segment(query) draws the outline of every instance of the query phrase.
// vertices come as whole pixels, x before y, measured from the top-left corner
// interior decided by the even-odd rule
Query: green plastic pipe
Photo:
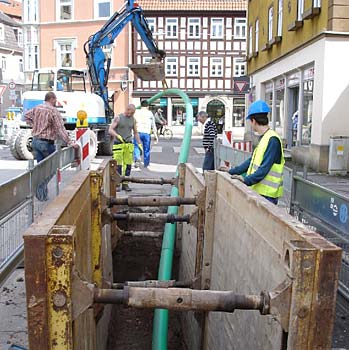
[[[188,159],[190,148],[193,124],[193,110],[190,99],[184,92],[178,89],[167,89],[157,94],[148,100],[149,104],[157,100],[161,97],[168,95],[176,95],[180,96],[185,104],[186,114],[185,131],[177,164],[186,163]],[[161,281],[170,280],[172,276],[172,268],[175,245],[176,229],[176,224],[166,224],[163,237],[162,247],[159,267],[158,278]],[[168,341],[168,327],[169,311],[166,309],[156,309],[154,313],[152,344],[152,350],[166,350]],[[178,206],[171,206],[167,209],[169,214],[178,214]],[[179,191],[176,186],[172,186],[171,196],[176,197],[179,195]],[[178,168],[176,174],[178,176]]]

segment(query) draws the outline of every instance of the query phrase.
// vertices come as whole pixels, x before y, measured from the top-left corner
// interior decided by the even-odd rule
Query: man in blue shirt
[[[228,171],[232,178],[237,179],[241,181],[248,186],[251,186],[254,190],[273,203],[277,204],[279,198],[282,194],[282,176],[284,161],[281,139],[277,133],[269,128],[268,114],[270,110],[269,106],[263,101],[260,100],[253,103],[250,108],[246,120],[251,120],[252,129],[260,135],[260,141],[252,156],[238,166],[228,170],[225,166],[219,169],[223,171]]]

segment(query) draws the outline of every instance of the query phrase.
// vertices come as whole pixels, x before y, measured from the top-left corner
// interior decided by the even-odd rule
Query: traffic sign
[[[0,97],[3,95],[6,89],[6,85],[0,85]]]
[[[236,81],[235,84],[236,87],[241,94],[242,92],[246,86],[247,84],[247,82],[243,81]]]
[[[12,80],[11,80],[8,85],[8,86],[10,90],[14,90],[16,87],[16,85],[14,81]]]

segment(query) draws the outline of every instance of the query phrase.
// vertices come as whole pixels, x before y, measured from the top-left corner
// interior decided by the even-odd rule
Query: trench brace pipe
[[[163,96],[171,94],[177,95],[182,98],[183,102],[185,103],[186,113],[185,131],[177,164],[186,163],[188,159],[191,141],[193,122],[193,110],[190,99],[184,92],[178,89],[167,89],[155,95],[147,101],[150,103],[157,100]],[[171,281],[176,232],[176,224],[171,224],[167,223],[165,226],[162,245],[158,276],[158,281]],[[168,341],[168,327],[169,311],[166,309],[155,309],[154,314],[152,345],[152,350],[166,350]],[[168,209],[168,214],[178,215],[178,206],[170,206]],[[171,192],[171,197],[178,197],[179,191],[177,186],[173,184]],[[176,174],[178,177],[178,169]]]

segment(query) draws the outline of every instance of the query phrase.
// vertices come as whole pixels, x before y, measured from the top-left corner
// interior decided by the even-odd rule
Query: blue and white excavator
[[[87,62],[89,79],[91,90],[86,90],[87,72],[66,67],[58,68],[45,68],[34,71],[31,89],[23,94],[23,113],[39,104],[43,103],[45,94],[49,91],[54,91],[57,96],[57,107],[65,121],[66,130],[74,130],[76,125],[78,111],[84,110],[87,114],[89,127],[92,131],[90,138],[90,154],[93,158],[97,152],[97,146],[99,154],[111,155],[112,151],[111,141],[107,132],[108,127],[114,115],[111,105],[111,100],[108,94],[108,81],[111,58],[105,48],[112,44],[128,23],[132,23],[147,47],[152,56],[151,63],[144,65],[128,65],[141,80],[164,80],[164,68],[163,61],[166,53],[159,49],[153,37],[142,9],[134,0],[127,0],[120,10],[114,13],[101,29],[90,37],[84,46]],[[18,159],[29,159],[33,157],[31,152],[31,132],[22,120],[20,129],[14,131],[8,141],[13,156]]]

